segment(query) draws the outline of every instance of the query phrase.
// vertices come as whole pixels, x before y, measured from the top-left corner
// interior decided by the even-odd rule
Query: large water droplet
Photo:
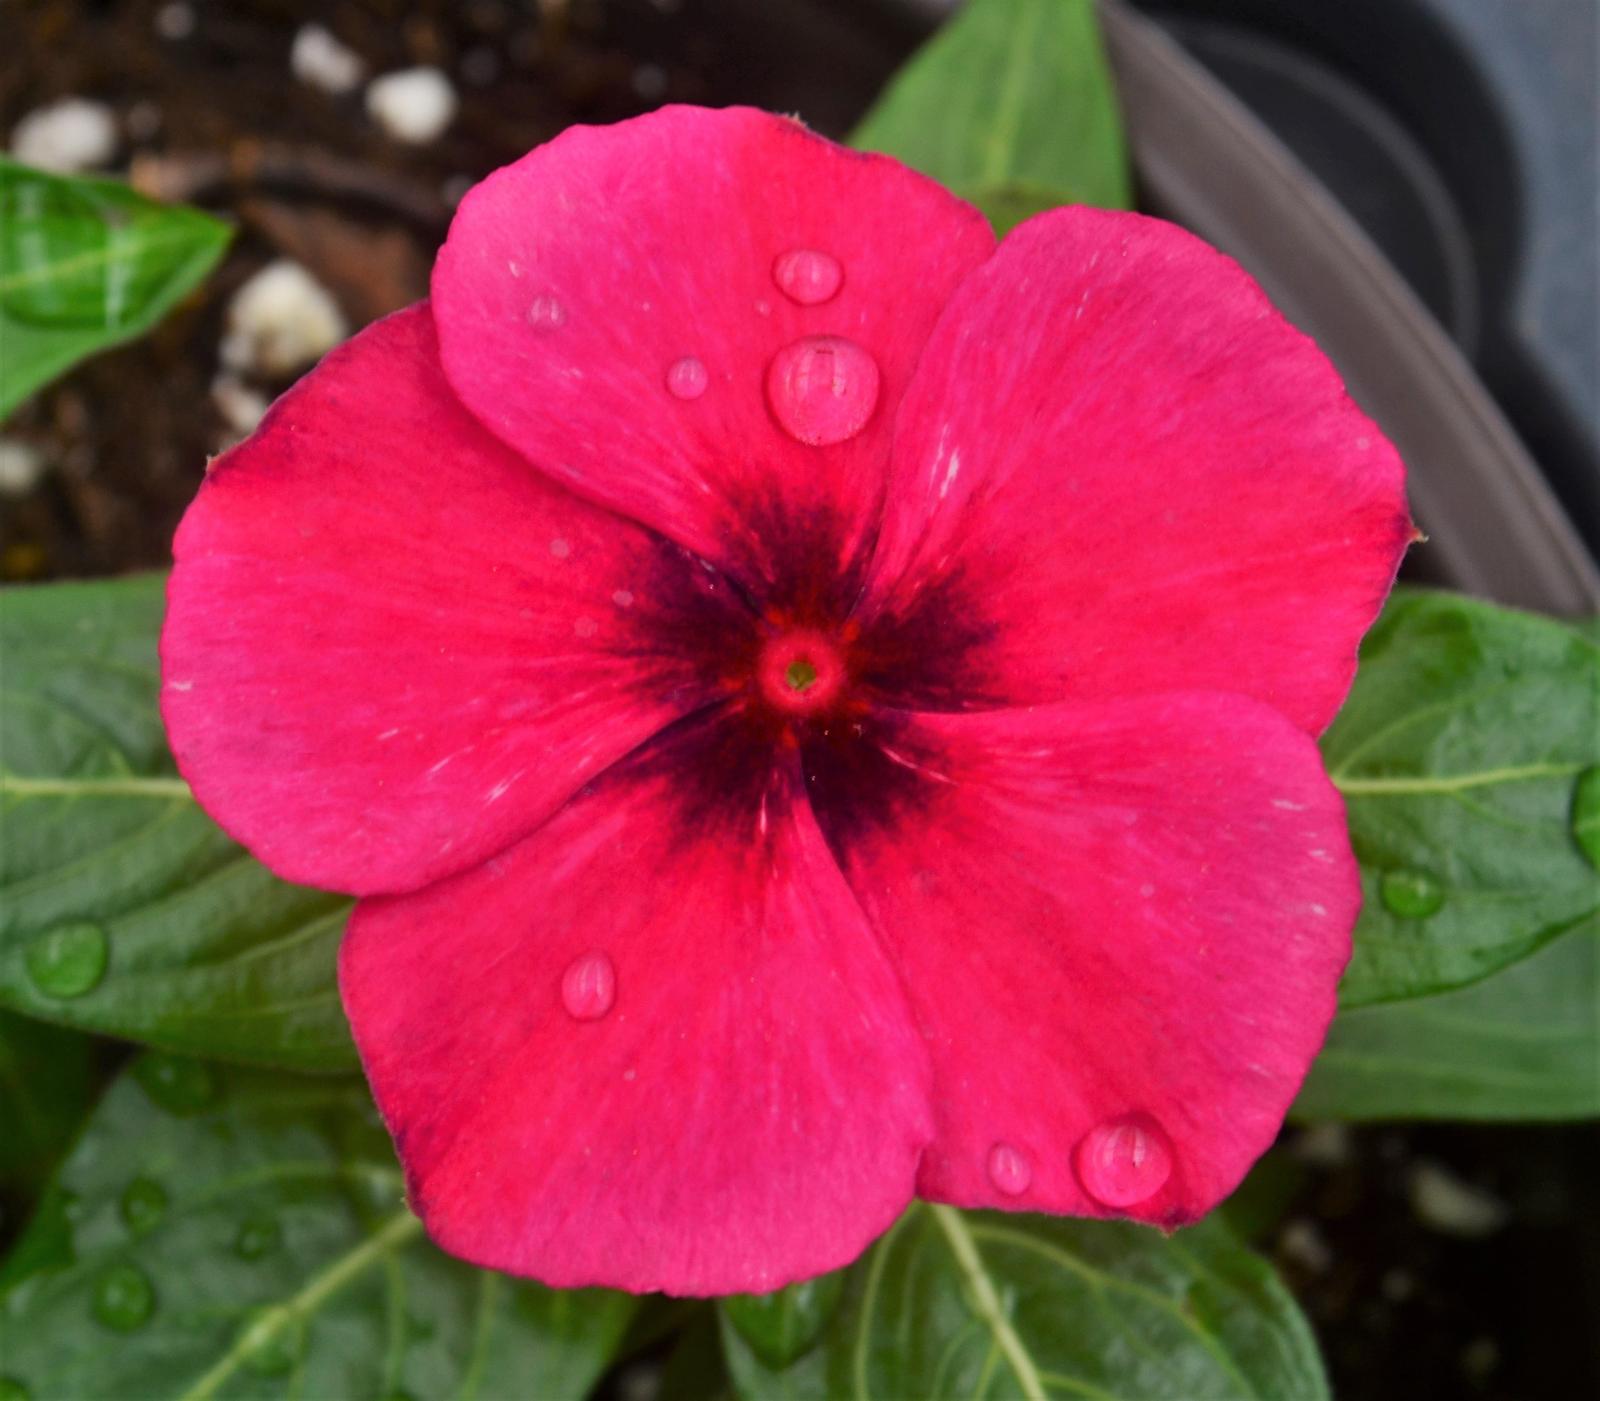
[[[836,295],[843,281],[843,269],[838,259],[825,252],[807,248],[795,248],[780,254],[774,263],[772,271],[773,279],[782,292],[794,302],[809,306],[826,302]]]
[[[669,368],[666,377],[666,387],[673,396],[681,400],[690,401],[697,399],[703,395],[709,384],[709,375],[704,363],[693,356],[680,359]]]
[[[157,1182],[147,1177],[138,1177],[128,1184],[120,1200],[120,1214],[128,1230],[135,1236],[144,1235],[155,1227],[165,1213],[169,1201],[167,1191]]]
[[[105,930],[96,923],[84,921],[65,924],[55,927],[28,945],[25,960],[28,974],[39,991],[50,998],[67,999],[85,995],[100,983],[106,970],[109,954],[109,941]]]
[[[541,294],[533,299],[528,309],[527,318],[530,325],[539,330],[548,331],[558,329],[566,323],[568,315],[565,305],[553,295]]]
[[[155,1290],[146,1275],[133,1265],[122,1264],[113,1267],[102,1274],[95,1285],[92,1304],[93,1315],[101,1324],[117,1332],[130,1333],[144,1326],[155,1310]]]
[[[1148,1199],[1166,1183],[1172,1171],[1172,1150],[1164,1132],[1146,1116],[1131,1116],[1105,1121],[1089,1131],[1080,1141],[1075,1152],[1075,1168],[1082,1187],[1093,1199],[1112,1208],[1126,1207]]]
[[[134,1075],[154,1103],[169,1111],[180,1115],[194,1113],[209,1106],[216,1097],[218,1086],[216,1072],[204,1062],[159,1053],[147,1056],[136,1065]]]
[[[31,1401],[31,1394],[27,1387],[18,1379],[10,1377],[0,1377],[0,1401]]]
[[[1384,906],[1392,913],[1402,918],[1424,919],[1438,911],[1445,902],[1445,890],[1438,882],[1424,872],[1411,870],[1387,871],[1380,880],[1380,897]]]
[[[563,975],[561,990],[562,1002],[567,1012],[577,1020],[595,1020],[605,1016],[612,1006],[615,998],[615,971],[611,959],[603,952],[592,951],[574,960]]]
[[[1580,775],[1575,786],[1571,814],[1571,829],[1575,840],[1592,865],[1600,870],[1600,764],[1588,768]]]
[[[277,1248],[282,1238],[281,1228],[277,1221],[268,1216],[256,1216],[247,1219],[240,1227],[235,1237],[234,1246],[235,1254],[248,1261],[259,1260]]]
[[[1007,1143],[997,1142],[991,1147],[987,1161],[987,1170],[990,1181],[997,1190],[1007,1195],[1016,1196],[1026,1191],[1031,1182],[1032,1168],[1029,1159],[1022,1151]]]
[[[769,366],[766,383],[769,406],[782,428],[799,441],[814,447],[844,442],[859,432],[872,415],[879,396],[880,374],[872,355],[851,340],[835,336],[815,336],[796,341],[779,351]]]

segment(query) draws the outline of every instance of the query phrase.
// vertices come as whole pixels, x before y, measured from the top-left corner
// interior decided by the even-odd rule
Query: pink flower
[[[705,1293],[765,1289],[848,1262],[917,1195],[938,1201],[1184,1224],[1215,1205],[1272,1139],[1329,1022],[1360,894],[1341,809],[1312,738],[1332,717],[1411,533],[1397,454],[1346,397],[1330,365],[1234,264],[1174,227],[1133,215],[1073,207],[1031,219],[997,248],[977,212],[892,160],[855,154],[757,111],[674,109],[605,129],[572,129],[468,194],[435,269],[432,300],[375,325],[324,360],[210,475],[179,532],[163,650],[165,715],[180,767],[209,812],[284,877],[361,895],[341,953],[341,989],[367,1070],[428,1229],[448,1251],[552,1283]]]

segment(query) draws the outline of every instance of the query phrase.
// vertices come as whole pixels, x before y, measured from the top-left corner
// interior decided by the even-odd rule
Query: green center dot
[[[790,688],[798,693],[802,693],[815,683],[818,677],[817,668],[808,660],[801,658],[790,663],[785,671],[785,679]]]

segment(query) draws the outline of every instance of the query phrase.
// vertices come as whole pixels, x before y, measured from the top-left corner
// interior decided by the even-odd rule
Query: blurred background
[[[614,122],[667,102],[748,103],[797,114],[828,135],[842,136],[949,4],[941,0],[336,0],[0,0],[0,137],[17,160],[54,169],[124,175],[142,192],[224,213],[240,230],[222,268],[150,337],[90,361],[23,407],[0,431],[0,574],[8,581],[110,574],[165,564],[172,531],[211,456],[249,432],[271,399],[333,344],[370,320],[425,295],[432,256],[466,187],[573,122]],[[1600,542],[1600,335],[1597,331],[1597,62],[1600,4],[1581,0],[1142,0],[1106,7],[1114,61],[1133,101],[1149,22],[1275,140],[1366,235],[1468,372],[1430,411],[1457,434],[1480,392],[1512,431],[1499,457],[1463,486],[1482,558],[1499,568],[1496,541],[1531,510],[1515,578],[1534,578],[1557,555],[1576,579]],[[1301,1130],[1275,1156],[1250,1224],[1306,1304],[1342,1395],[1567,1396],[1600,1384],[1600,1216],[1591,1209],[1600,1153],[1592,1128],[1462,1128],[1446,1126]],[[1167,152],[1186,172],[1201,232],[1208,172],[1224,190],[1234,127],[1225,124]],[[1147,206],[1182,217],[1185,182],[1162,168],[1129,112]],[[1244,211],[1241,238],[1292,274],[1303,234]],[[1578,593],[1509,590],[1507,601],[1569,609]],[[1520,498],[1499,496],[1510,458],[1538,479]],[[1151,98],[1138,86],[1139,117],[1148,127]]]

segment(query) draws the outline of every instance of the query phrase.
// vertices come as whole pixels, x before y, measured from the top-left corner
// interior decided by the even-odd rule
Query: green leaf
[[[7,1206],[27,1200],[55,1165],[85,1116],[99,1087],[97,1046],[89,1037],[54,1026],[0,1011],[0,1126],[0,1198]]]
[[[1111,208],[1129,208],[1132,197],[1120,119],[1091,0],[969,0],[893,79],[850,137],[855,147],[892,154],[979,205],[1002,235],[1023,218],[1058,204],[1081,203]]]
[[[1171,1236],[1131,1224],[958,1211],[946,1206],[918,1204],[851,1269],[844,1300],[820,1347],[785,1369],[768,1368],[724,1315],[723,1340],[734,1382],[743,1398],[899,1397],[1066,1396],[1317,1398],[1328,1394],[1310,1329],[1270,1269],[1213,1220]]]
[[[1367,638],[1352,695],[1322,741],[1329,772],[1347,800],[1352,841],[1361,866],[1365,899],[1352,961],[1340,989],[1343,1008],[1426,995],[1469,983],[1528,955],[1563,932],[1600,927],[1600,882],[1576,831],[1579,780],[1600,758],[1600,647],[1569,626],[1454,595],[1402,589]]]
[[[0,816],[7,837],[0,852],[0,1005],[68,1025],[176,1049],[303,1069],[351,1068],[356,1062],[336,988],[336,953],[349,901],[280,882],[227,838],[198,808],[172,766],[159,716],[156,646],[163,606],[161,576],[0,590],[0,756]]]
[[[152,326],[212,268],[232,238],[230,226],[196,210],[153,203],[116,181],[64,177],[33,170],[0,155],[0,418],[38,387],[88,355],[135,336]]]
[[[75,1396],[160,1398],[259,1397],[574,1397],[583,1395],[610,1362],[637,1301],[608,1291],[553,1291],[464,1265],[432,1247],[403,1203],[403,1182],[365,1088],[351,1079],[306,1079],[153,1056],[114,1083],[56,1184],[69,1206],[71,1256],[13,1280],[0,1300],[0,1356],[6,1376],[35,1398]]]
[[[817,1341],[839,1303],[845,1284],[845,1272],[835,1271],[764,1294],[731,1295],[720,1302],[725,1316],[768,1367],[782,1368],[809,1350]]]
[[[1600,1116],[1600,936],[1578,930],[1561,937],[1532,956],[1478,983],[1436,996],[1344,1012],[1338,1016],[1292,1111],[1298,1119],[1367,1119],[1556,1120]]]

